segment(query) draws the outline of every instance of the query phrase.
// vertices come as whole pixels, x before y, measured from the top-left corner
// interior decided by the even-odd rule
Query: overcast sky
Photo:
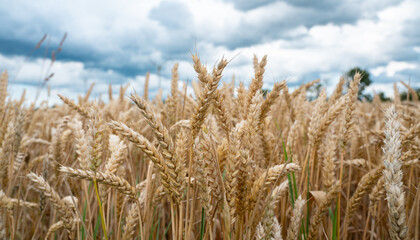
[[[156,65],[162,65],[162,87],[166,95],[170,87],[170,71],[175,61],[180,63],[179,74],[182,81],[195,79],[196,75],[192,69],[191,52],[197,51],[209,68],[223,56],[232,60],[224,74],[224,80],[229,81],[234,73],[238,79],[248,85],[253,75],[252,58],[254,53],[259,57],[268,54],[268,60],[264,88],[270,88],[274,82],[286,79],[291,87],[319,78],[327,85],[328,92],[332,91],[340,76],[352,67],[358,66],[369,69],[374,82],[368,91],[383,91],[392,96],[392,83],[400,80],[409,81],[413,87],[420,87],[420,0],[397,1],[393,0],[362,0],[358,1],[310,0],[273,1],[267,0],[222,0],[134,1],[125,0],[115,1],[92,0],[60,1],[12,1],[0,0],[0,70],[8,69],[10,77],[10,90],[13,97],[19,97],[24,87],[28,90],[28,97],[32,99],[41,80],[47,74],[52,50],[56,50],[64,33],[69,34],[50,72],[55,74],[49,83],[52,90],[52,101],[56,101],[55,93],[60,93],[73,98],[86,91],[91,83],[96,82],[93,96],[106,95],[108,84],[112,84],[116,94],[120,84],[129,84],[139,92],[143,92],[144,76],[147,71],[151,72],[150,94],[156,93],[158,85]],[[25,59],[44,34],[48,35],[41,48]],[[41,96],[46,100],[46,90]]]

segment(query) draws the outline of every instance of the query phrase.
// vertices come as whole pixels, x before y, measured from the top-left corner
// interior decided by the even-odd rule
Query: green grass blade
[[[200,236],[200,240],[203,240],[204,236],[205,224],[205,213],[204,208],[202,208],[202,212],[201,225]]]
[[[101,219],[99,211],[97,215],[97,220],[95,226],[93,235],[93,239],[97,239],[97,236],[99,228],[101,224]]]
[[[293,172],[291,173],[287,173],[287,176],[289,185],[289,189],[291,198],[292,206],[294,209],[294,203],[296,198],[297,200],[298,196],[298,190],[296,182],[295,173]],[[302,223],[300,229],[299,236],[299,240],[303,238],[302,237],[301,233],[305,234],[304,235],[304,239],[306,240],[305,229],[304,222],[302,219]],[[283,139],[282,140],[283,148],[286,162],[288,162],[289,161],[287,152]],[[290,162],[293,162],[293,155],[290,155]]]
[[[83,211],[82,218],[83,223],[85,223],[86,218],[87,206],[87,200],[85,200]],[[84,224],[81,224],[81,239],[84,240],[85,238],[85,233],[86,235],[85,231],[86,231],[84,227]],[[92,182],[89,182],[88,191],[89,193],[90,191],[92,186]]]
[[[337,216],[338,212],[338,204],[337,202],[337,206],[334,213],[332,221],[333,225],[332,232],[333,230],[332,234],[332,238],[333,240],[337,240],[338,238],[338,224],[337,220],[338,220]],[[332,211],[331,212],[332,214]]]
[[[170,221],[165,231],[163,237],[162,235],[162,240],[165,239],[167,238],[165,238],[167,234],[172,223],[171,221]]]
[[[87,200],[85,200],[83,211],[82,217],[82,221],[85,223],[87,208]],[[84,240],[85,238],[85,229],[82,223],[81,226],[81,239]]]
[[[289,186],[289,190],[290,194],[289,194],[291,198],[292,206],[294,209],[295,195],[297,195],[297,191],[296,186],[294,189],[293,187],[293,183],[292,178],[290,173],[287,173],[287,177]],[[287,152],[282,135],[281,137],[282,145],[284,153],[285,158],[285,162],[288,163],[289,161]],[[277,124],[276,124],[278,128],[279,128]]]
[[[161,219],[161,212],[159,212],[158,222],[157,225],[157,230],[156,228],[157,234],[156,239],[159,239],[159,234]]]
[[[105,240],[108,240],[107,230],[106,228],[104,215],[103,211],[102,204],[99,193],[98,186],[98,185],[95,178],[94,178],[93,182],[95,189],[96,196],[98,203],[100,216],[102,228],[103,228],[104,236]]]
[[[306,167],[307,171],[307,199],[311,198],[310,197],[309,186],[310,188],[310,177],[309,160]],[[308,235],[309,228],[309,224],[310,208],[308,203],[307,206],[307,210],[306,227],[306,236]],[[304,235],[305,239],[306,239],[306,238]]]
[[[152,238],[154,234],[154,230],[157,223],[155,225],[154,222],[152,222],[151,227],[151,230],[149,236],[149,240],[152,240]],[[157,208],[156,205],[153,212],[153,214],[152,221],[154,221],[155,216]]]

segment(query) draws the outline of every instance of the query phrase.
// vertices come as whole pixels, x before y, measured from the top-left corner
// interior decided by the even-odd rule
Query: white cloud
[[[134,89],[140,93],[143,93],[145,76],[139,75],[132,77],[128,77],[115,72],[111,70],[104,70],[92,68],[86,68],[82,62],[72,62],[56,61],[50,71],[55,74],[48,82],[45,88],[41,90],[39,100],[41,101],[49,99],[51,104],[57,103],[59,100],[56,96],[57,92],[75,100],[78,95],[85,93],[92,83],[96,83],[91,96],[95,98],[108,93],[108,84],[113,84],[113,92],[117,94],[120,84],[130,84],[130,91]],[[19,98],[24,88],[27,89],[26,95],[28,100],[32,101],[34,100],[46,74],[45,73],[47,66],[51,62],[46,62],[42,59],[38,59],[30,60],[25,62],[23,57],[8,57],[0,54],[0,71],[7,70],[9,74],[9,85],[8,90],[11,98]],[[154,74],[150,74],[149,90],[152,97],[157,93],[158,83],[158,76]],[[170,79],[161,76],[161,80],[164,96],[168,94],[170,90]],[[52,94],[51,96],[47,96],[47,86],[49,86]]]
[[[132,83],[141,92],[145,69],[152,70],[151,90],[157,88],[155,69],[151,62],[162,64],[162,85],[166,92],[169,88],[170,70],[175,62],[180,62],[179,73],[181,80],[194,79],[196,75],[193,69],[188,50],[195,51],[195,46],[204,62],[210,69],[222,55],[229,59],[236,56],[225,70],[224,79],[229,82],[232,75],[236,74],[236,79],[249,83],[253,76],[252,57],[254,53],[261,57],[268,53],[268,62],[264,87],[269,87],[276,81],[287,79],[291,85],[319,77],[329,82],[328,90],[332,89],[341,74],[353,67],[358,66],[371,70],[376,84],[380,83],[384,74],[388,77],[401,77],[405,70],[418,69],[418,57],[420,41],[416,36],[416,26],[420,24],[420,2],[412,0],[399,2],[391,1],[381,4],[377,1],[359,1],[361,8],[353,9],[350,2],[336,3],[325,1],[305,6],[290,1],[274,2],[265,1],[263,5],[245,9],[238,7],[241,1],[229,2],[217,0],[203,1],[131,1],[105,2],[97,0],[87,1],[78,0],[70,2],[45,1],[41,3],[15,0],[6,7],[0,7],[0,21],[5,22],[0,27],[0,37],[29,42],[35,44],[45,32],[51,35],[51,43],[57,44],[65,31],[70,34],[65,43],[63,53],[82,58],[72,61],[60,61],[60,54],[52,70],[56,74],[50,83],[52,88],[69,91],[73,95],[84,92],[91,82],[96,82],[95,91],[104,90],[109,83],[117,84]],[[0,55],[0,67],[9,69],[10,73],[16,73],[21,66],[15,85],[32,85],[42,79],[50,62],[37,58],[23,64],[24,57]],[[127,67],[141,71],[124,72]],[[326,9],[321,14],[318,9]],[[417,80],[420,76],[411,76]]]
[[[367,87],[366,90],[370,92],[376,92],[374,93],[384,92],[386,96],[393,97],[393,83],[378,83]]]
[[[411,62],[399,62],[393,61],[393,53],[404,48],[405,39],[404,32],[411,29],[406,29],[407,22],[417,21],[419,17],[412,12],[420,9],[420,4],[413,1],[405,1],[399,5],[387,8],[377,14],[377,18],[361,19],[353,25],[348,24],[340,25],[331,24],[315,26],[309,29],[304,38],[286,40],[281,39],[247,47],[239,48],[231,51],[226,49],[211,50],[211,47],[206,48],[205,53],[214,52],[231,56],[241,53],[234,61],[242,62],[239,67],[229,67],[235,71],[239,78],[248,83],[252,75],[252,54],[255,53],[260,56],[268,53],[267,76],[273,75],[273,79],[269,77],[265,80],[272,83],[274,79],[291,78],[290,82],[300,81],[303,77],[315,73],[316,75],[329,78],[335,76],[337,79],[327,79],[331,82],[338,82],[338,76],[353,67],[358,66],[373,70],[374,76],[378,76],[377,66],[390,61],[386,68],[387,76],[393,76],[396,72],[408,69],[418,68],[418,65]],[[399,18],[400,14],[405,17]],[[313,79],[305,79],[308,81]]]
[[[396,73],[404,70],[411,69],[415,69],[420,67],[420,65],[412,63],[402,62],[390,61],[386,66],[382,66],[374,68],[371,71],[374,76],[378,76],[382,74],[382,73],[386,73],[386,76],[390,77],[394,77]]]

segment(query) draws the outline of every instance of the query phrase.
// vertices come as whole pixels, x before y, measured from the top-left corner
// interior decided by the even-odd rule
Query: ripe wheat
[[[286,81],[276,83],[267,95],[263,94],[264,73],[269,60],[266,55],[260,60],[254,55],[254,74],[248,89],[242,82],[228,81],[223,72],[230,64],[223,57],[210,71],[195,53],[191,59],[198,78],[192,84],[194,95],[187,94],[186,87],[178,89],[183,80],[178,73],[178,63],[173,66],[170,93],[167,97],[158,94],[153,100],[148,88],[150,75],[147,74],[142,96],[135,93],[126,97],[127,86],[121,86],[118,97],[114,96],[110,84],[108,102],[89,99],[94,86],[76,102],[59,94],[63,103],[53,107],[24,103],[25,95],[18,102],[8,97],[8,75],[5,70],[0,76],[0,239],[7,239],[97,239],[288,239],[420,239],[418,223],[420,219],[419,163],[420,149],[420,104],[412,88],[403,82],[413,101],[400,100],[398,89],[395,84],[393,105],[374,96],[373,103],[358,101],[358,88],[362,76],[357,72],[352,80],[342,77],[329,98],[325,89],[314,99],[308,98],[307,92],[319,79],[302,85],[293,91]]]

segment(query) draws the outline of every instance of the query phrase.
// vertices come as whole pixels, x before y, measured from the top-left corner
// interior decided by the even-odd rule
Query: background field
[[[7,97],[8,76],[6,71],[1,74],[0,114],[1,118],[0,145],[1,182],[0,201],[2,214],[0,234],[3,239],[37,239],[44,238],[97,239],[326,239],[418,239],[420,214],[419,168],[420,140],[419,103],[417,93],[407,85],[407,94],[401,101],[398,89],[394,88],[394,101],[382,102],[379,95],[374,96],[372,102],[358,101],[359,85],[363,75],[357,71],[348,81],[343,77],[328,98],[325,89],[321,89],[318,96],[309,98],[307,93],[319,80],[312,81],[290,92],[285,80],[275,84],[271,90],[262,91],[263,82],[267,58],[254,58],[254,74],[250,86],[246,88],[241,82],[236,89],[234,79],[229,83],[220,84],[224,69],[229,67],[228,61],[223,58],[212,68],[206,68],[197,55],[192,55],[192,62],[198,77],[192,83],[195,95],[186,95],[186,86],[178,88],[178,64],[172,68],[171,94],[163,101],[161,94],[149,100],[147,78],[141,92],[128,95],[126,86],[121,86],[119,95],[112,94],[111,85],[107,100],[89,100],[90,91],[74,100],[58,94],[63,103],[50,108],[45,101],[38,104],[25,101],[25,95],[18,101]]]

